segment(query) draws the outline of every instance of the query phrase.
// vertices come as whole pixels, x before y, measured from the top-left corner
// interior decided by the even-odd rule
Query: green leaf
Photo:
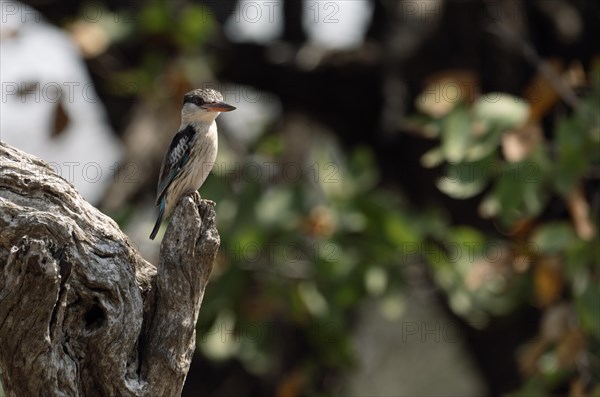
[[[600,145],[600,112],[597,111],[600,109],[600,98],[587,97],[582,99],[581,104],[576,113],[576,117],[579,122],[586,127],[588,134],[588,138],[593,145]],[[599,153],[600,149],[594,152]]]
[[[426,115],[418,113],[419,114],[408,115],[404,121],[403,128],[407,130],[414,131],[419,135],[425,138],[431,139],[438,138],[440,133],[440,126],[438,120]]]
[[[380,266],[374,266],[369,268],[368,268],[364,275],[364,279],[365,287],[366,291],[372,296],[378,296],[382,295],[385,291],[387,287],[388,283],[388,275],[386,271]]]
[[[456,226],[450,232],[445,249],[447,250],[446,255],[447,258],[456,265],[462,264],[466,264],[466,268],[470,267],[474,260],[481,255],[482,250],[486,245],[486,240],[484,235],[478,230],[469,226]]]
[[[588,267],[595,263],[600,267],[600,240],[597,235],[592,241],[577,240],[569,247],[566,253],[565,264],[565,269],[566,273],[570,279],[574,279],[577,277],[588,278]]]
[[[468,182],[454,181],[450,179],[446,178],[440,178],[436,183],[437,188],[450,197],[457,199],[467,199],[473,197],[483,191],[486,185],[484,180],[476,180]]]
[[[203,6],[189,5],[183,12],[179,20],[178,25],[179,29],[175,31],[181,45],[195,47],[201,45],[213,29],[214,23],[211,12]]]
[[[406,300],[403,294],[399,291],[394,291],[383,298],[380,302],[380,310],[383,317],[390,321],[397,321],[402,315],[406,310]]]
[[[329,306],[326,300],[321,292],[318,288],[316,284],[312,282],[303,282],[298,285],[298,292],[301,299],[305,305],[307,309],[313,316],[318,317],[322,317],[326,315],[329,311]]]
[[[588,288],[582,293],[582,295],[576,298],[576,307],[582,328],[588,333],[592,335],[600,335],[600,312],[598,309],[600,305],[600,287],[592,282]]]
[[[295,219],[292,207],[292,202],[293,198],[292,191],[281,186],[276,186],[267,190],[256,200],[254,210],[258,223],[262,228],[271,227],[280,227],[294,223]]]
[[[444,159],[444,154],[441,147],[437,147],[428,151],[422,155],[420,161],[422,166],[426,168],[433,168],[438,166],[443,163]]]
[[[586,132],[579,123],[572,119],[563,119],[558,124],[556,131],[557,136],[556,140],[558,151],[558,156],[557,173],[555,182],[557,190],[563,194],[568,194],[579,181],[589,166],[586,153],[589,148],[585,138]]]
[[[500,145],[502,136],[502,131],[497,128],[493,128],[487,132],[481,137],[472,145],[469,148],[466,153],[465,160],[470,161],[478,161],[490,155],[496,151]]]
[[[446,175],[436,182],[436,186],[443,192],[452,198],[461,199],[465,199],[473,197],[483,191],[487,184],[489,175],[489,167],[490,161],[475,162],[454,164],[449,164],[446,168]]]
[[[503,225],[510,226],[517,220],[523,216],[522,204],[526,183],[522,180],[523,176],[520,172],[520,165],[518,164],[505,164],[499,171],[500,175],[492,193],[482,202],[480,210],[484,216],[497,216]]]
[[[561,252],[565,250],[573,244],[576,238],[575,233],[571,225],[567,222],[553,222],[541,226],[537,228],[532,237],[532,241],[539,253],[546,254],[551,254]]]
[[[529,159],[512,165],[516,167],[518,180],[523,184],[523,209],[527,217],[531,217],[539,215],[545,207],[550,197],[550,189],[548,189],[551,164],[548,158],[545,150],[540,147],[535,149],[529,157]]]
[[[459,106],[446,116],[443,121],[443,125],[441,141],[441,147],[446,159],[451,162],[459,162],[463,160],[467,150],[472,140],[472,132],[471,119],[467,108],[464,104]]]
[[[373,153],[369,148],[363,146],[358,148],[353,152],[348,165],[348,169],[351,175],[352,179],[354,179],[360,191],[369,191],[376,185],[379,179],[378,169],[375,165],[375,159]]]
[[[519,126],[526,122],[529,112],[529,105],[522,99],[506,93],[500,93],[497,92],[484,95],[475,102],[474,107],[475,119],[483,123],[488,126],[493,126],[502,130],[508,130]]]
[[[385,219],[384,232],[387,238],[393,243],[400,246],[407,243],[418,241],[418,236],[412,229],[409,222],[404,217],[399,214],[391,214]]]
[[[166,32],[169,28],[171,19],[168,11],[165,5],[160,3],[153,3],[145,6],[141,11],[139,15],[140,26],[145,31],[151,33],[159,33]]]

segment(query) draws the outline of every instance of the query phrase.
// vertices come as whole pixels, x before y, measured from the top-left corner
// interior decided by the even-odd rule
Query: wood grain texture
[[[202,199],[196,194],[183,198],[175,210],[161,245],[158,269],[143,259],[114,221],[86,202],[73,187],[42,161],[0,142],[0,287],[0,369],[4,388],[8,396],[180,396],[195,346],[195,327],[204,291],[209,279],[220,241],[215,225],[214,203]]]

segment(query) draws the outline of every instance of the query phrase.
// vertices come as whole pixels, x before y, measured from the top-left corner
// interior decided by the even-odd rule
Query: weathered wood
[[[0,368],[4,390],[10,396],[180,396],[195,346],[195,327],[203,295],[219,245],[219,236],[215,226],[214,203],[200,199],[198,194],[183,198],[174,212],[161,246],[158,269],[141,257],[114,221],[86,202],[69,183],[57,175],[42,161],[0,142],[0,318]]]

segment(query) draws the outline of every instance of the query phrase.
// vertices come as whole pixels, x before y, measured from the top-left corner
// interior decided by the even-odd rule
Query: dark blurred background
[[[159,244],[146,239],[155,219],[154,196],[162,156],[177,128],[183,93],[195,87],[216,87],[237,110],[219,117],[219,158],[200,195],[215,201],[222,248],[199,317],[197,350],[184,389],[183,396],[504,396],[600,396],[600,239],[598,235],[600,194],[600,3],[595,0],[422,1],[325,0],[187,1],[38,0],[25,2],[3,1],[0,59],[2,140],[48,160],[94,204],[118,221],[146,258],[156,263]]]

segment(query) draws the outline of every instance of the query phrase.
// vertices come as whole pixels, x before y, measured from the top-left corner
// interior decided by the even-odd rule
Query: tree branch
[[[9,396],[180,396],[195,346],[195,327],[203,295],[219,245],[219,237],[215,225],[214,203],[200,199],[198,194],[183,198],[174,212],[162,243],[158,270],[140,256],[113,220],[101,213],[82,198],[69,183],[54,173],[46,163],[0,142],[0,331],[0,367],[4,388]]]

